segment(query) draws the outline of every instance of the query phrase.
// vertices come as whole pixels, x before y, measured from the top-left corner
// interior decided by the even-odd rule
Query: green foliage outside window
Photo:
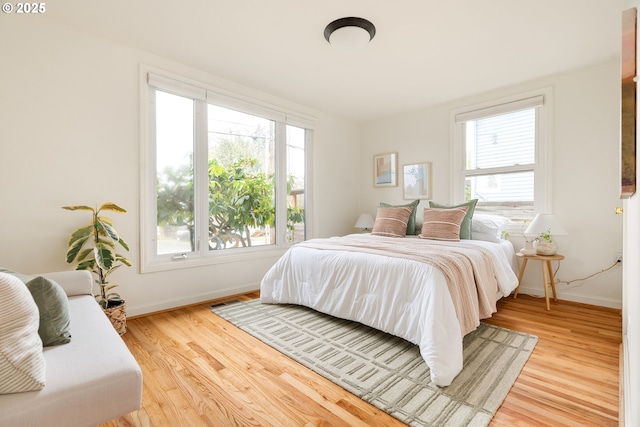
[[[209,183],[209,249],[223,249],[229,247],[252,246],[252,237],[250,229],[259,229],[275,225],[274,175],[260,172],[256,158],[242,158],[227,165],[223,165],[215,159],[210,160],[208,165]],[[189,231],[192,251],[196,250],[194,229],[193,204],[193,171],[191,165],[180,168],[166,168],[158,181],[157,195],[158,225],[186,226]],[[292,232],[295,224],[304,222],[304,210],[300,207],[295,207],[289,204],[287,208],[287,228]],[[288,194],[292,189],[294,178],[288,177]]]

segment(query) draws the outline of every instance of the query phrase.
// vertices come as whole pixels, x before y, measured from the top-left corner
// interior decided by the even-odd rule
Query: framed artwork
[[[424,162],[424,163],[405,165],[403,167],[403,199],[431,199],[432,195],[431,188],[431,162]]]
[[[397,186],[397,153],[386,153],[374,155],[374,187],[382,187]]]
[[[632,8],[622,12],[621,86],[621,112],[620,169],[620,198],[630,198],[636,191],[636,107],[637,103],[636,96],[636,60],[637,8]]]

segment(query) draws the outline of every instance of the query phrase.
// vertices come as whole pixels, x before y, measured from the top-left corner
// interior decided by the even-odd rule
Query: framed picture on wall
[[[423,162],[425,163],[412,164],[403,166],[403,199],[431,199],[432,195],[431,188],[431,162]]]
[[[380,187],[397,186],[397,153],[386,153],[374,155],[374,187]]]

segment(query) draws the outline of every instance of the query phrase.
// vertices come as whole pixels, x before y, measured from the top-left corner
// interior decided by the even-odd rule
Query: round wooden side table
[[[514,293],[514,299],[517,298],[518,291],[521,284],[522,279],[528,260],[538,260],[542,262],[543,277],[544,283],[544,291],[546,303],[546,309],[550,311],[550,306],[548,290],[549,285],[551,285],[554,301],[557,301],[557,297],[551,261],[560,261],[564,259],[564,255],[556,254],[548,256],[542,255],[524,255],[520,253],[516,253],[517,257],[522,259],[522,264],[519,272],[518,281],[518,285]]]

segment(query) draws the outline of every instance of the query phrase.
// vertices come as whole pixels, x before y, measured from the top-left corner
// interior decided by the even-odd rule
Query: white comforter
[[[419,346],[421,354],[430,369],[432,381],[439,386],[448,386],[463,367],[462,334],[444,275],[436,268],[428,264],[406,259],[349,251],[322,250],[296,245],[287,251],[267,273],[261,283],[261,302],[266,303],[287,303],[303,305],[337,317],[356,321],[405,339]],[[510,242],[496,243],[482,241],[466,240],[459,245],[476,245],[487,249],[491,252],[492,266],[498,285],[496,300],[511,293],[517,285],[517,278],[514,271],[515,259],[513,247]],[[405,238],[406,245],[419,245],[426,241],[416,238]],[[362,239],[362,235],[351,235],[346,238]],[[379,236],[370,236],[371,239],[393,239]]]

